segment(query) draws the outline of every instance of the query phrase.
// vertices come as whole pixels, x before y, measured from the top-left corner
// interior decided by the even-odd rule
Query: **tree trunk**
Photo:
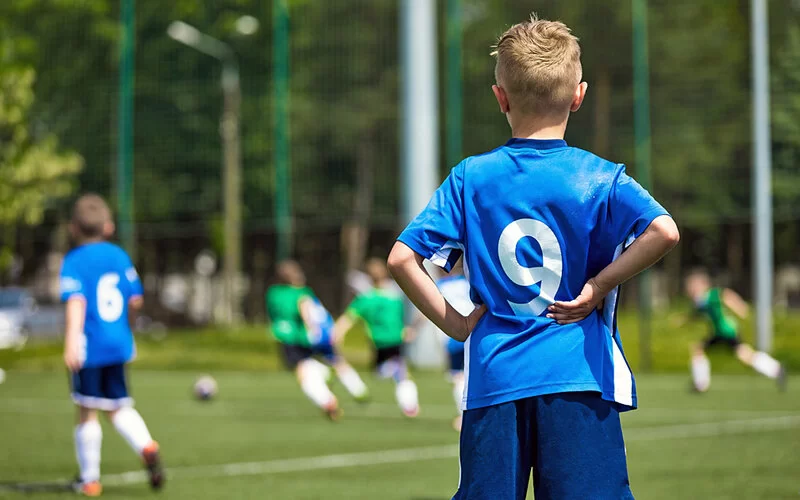
[[[608,67],[604,65],[599,67],[592,92],[595,105],[593,152],[601,157],[608,157],[609,153],[611,118],[611,86],[610,75]]]
[[[342,244],[345,262],[345,268],[346,272],[359,268],[363,263],[367,255],[367,248],[369,237],[368,224],[373,202],[374,190],[374,174],[376,153],[374,140],[368,133],[361,142],[357,152],[356,165],[356,183],[352,218],[343,225],[342,232]]]

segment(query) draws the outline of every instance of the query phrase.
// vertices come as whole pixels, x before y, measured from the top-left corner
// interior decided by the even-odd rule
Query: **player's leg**
[[[626,454],[618,411],[615,403],[603,400],[597,392],[579,392],[547,395],[536,398],[536,418],[535,431],[537,444],[534,460],[534,477],[535,499],[542,500],[576,499],[611,500],[633,499],[629,483],[626,461]]]
[[[401,346],[390,346],[392,347],[379,348],[377,352],[377,369],[380,376],[386,378],[392,378],[396,384],[395,389],[395,395],[398,405],[405,416],[413,418],[418,415],[420,410],[417,385],[410,377],[405,359],[403,358]]]
[[[461,411],[465,385],[464,366],[464,354],[463,343],[459,343],[455,345],[449,342],[448,347],[448,353],[450,368],[450,375],[453,386],[453,398],[459,415],[453,420],[453,427],[460,432],[462,425],[462,411]]]
[[[532,463],[532,450],[535,445],[534,429],[531,420],[531,399],[517,401],[464,411],[463,424],[460,440],[460,474],[458,490],[453,500],[481,499],[504,500],[522,500],[526,498]],[[562,497],[566,498],[591,498],[589,497]]]
[[[98,420],[97,410],[89,406],[101,396],[99,369],[93,368],[85,368],[72,375],[72,398],[77,406],[77,421],[74,433],[74,441],[76,457],[79,468],[79,476],[75,486],[76,491],[87,496],[98,496],[103,492],[100,483],[100,471],[102,440],[102,429]]]
[[[321,408],[330,419],[335,420],[342,415],[336,398],[328,386],[327,378],[331,370],[311,357],[312,353],[311,349],[300,346],[283,345],[284,358],[288,366],[292,367],[303,392],[315,405]]]
[[[153,439],[145,422],[137,410],[133,408],[133,401],[129,396],[127,386],[125,364],[119,364],[102,368],[102,386],[104,395],[110,402],[106,412],[109,419],[117,431],[131,448],[143,461],[148,470],[151,487],[158,490],[163,484],[165,479],[160,458],[160,446]]]
[[[757,351],[747,344],[743,343],[737,343],[735,347],[735,352],[738,359],[744,364],[752,367],[755,371],[772,379],[778,380],[782,389],[785,385],[785,371],[781,364],[771,356],[765,352]]]
[[[459,415],[453,420],[453,426],[457,431],[461,430],[463,422],[463,415],[461,409],[465,384],[464,371],[455,371],[451,374],[451,378],[453,386],[453,397]]]
[[[699,392],[705,392],[709,389],[711,378],[711,367],[710,362],[705,352],[705,345],[701,343],[694,344],[690,347],[691,363],[691,370],[693,385],[694,389]]]
[[[345,388],[358,402],[363,402],[369,399],[369,392],[367,387],[356,370],[345,360],[343,356],[337,355],[332,360],[333,367],[339,380]]]

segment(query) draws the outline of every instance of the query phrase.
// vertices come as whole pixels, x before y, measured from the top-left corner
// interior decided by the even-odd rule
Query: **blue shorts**
[[[596,500],[634,499],[629,484],[625,450],[618,410],[615,404],[601,399],[600,394],[591,391],[545,395],[464,411],[460,444],[461,479],[454,500],[524,500],[532,471],[535,500],[589,499]]]
[[[323,344],[318,344],[311,347],[313,354],[319,356],[325,360],[326,362],[333,363],[338,359],[338,357],[333,345],[329,343]]]
[[[129,396],[126,381],[125,363],[107,366],[84,368],[75,373],[71,373],[71,380],[72,398],[74,403],[82,407],[106,411],[113,411],[133,404],[133,400]]]

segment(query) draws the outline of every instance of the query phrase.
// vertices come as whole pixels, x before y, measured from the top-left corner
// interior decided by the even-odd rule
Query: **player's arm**
[[[131,331],[135,331],[135,324],[140,312],[144,304],[143,295],[136,295],[131,297],[128,302],[128,321]]]
[[[465,341],[479,320],[487,310],[485,306],[478,307],[468,316],[463,316],[447,302],[423,265],[424,258],[402,242],[398,241],[394,246],[388,258],[388,267],[398,284],[417,308],[440,329],[449,336],[460,341]]]
[[[81,369],[83,362],[83,352],[82,339],[86,310],[86,301],[82,295],[74,295],[66,301],[65,314],[65,334],[64,357],[65,364],[70,371],[76,372]]]
[[[302,297],[298,302],[298,310],[300,314],[302,320],[308,332],[312,332],[316,333],[318,326],[313,320],[313,303],[311,297]]]
[[[547,317],[554,319],[560,324],[575,323],[585,318],[595,310],[610,291],[651,266],[660,260],[679,242],[680,236],[677,226],[671,217],[663,215],[654,219],[643,233],[632,243],[630,247],[596,276],[588,281],[580,294],[576,299],[566,302],[556,302],[549,307]]]
[[[727,307],[737,316],[742,319],[745,319],[749,314],[749,307],[748,305],[741,296],[731,289],[725,288],[722,293],[722,301],[726,307]]]
[[[339,344],[343,343],[346,335],[353,327],[358,320],[357,316],[348,310],[337,319],[333,327],[334,335],[333,333],[334,343]]]

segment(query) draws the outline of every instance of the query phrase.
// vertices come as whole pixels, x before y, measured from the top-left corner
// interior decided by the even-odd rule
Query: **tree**
[[[36,225],[42,221],[45,210],[53,200],[64,198],[72,194],[75,186],[75,176],[82,170],[82,158],[74,152],[60,152],[57,138],[52,134],[38,134],[32,129],[29,119],[29,113],[34,100],[33,86],[34,80],[34,70],[29,67],[12,67],[0,69],[0,226],[4,229],[2,250],[0,250],[0,271],[9,267],[15,240],[15,229],[18,224]]]

